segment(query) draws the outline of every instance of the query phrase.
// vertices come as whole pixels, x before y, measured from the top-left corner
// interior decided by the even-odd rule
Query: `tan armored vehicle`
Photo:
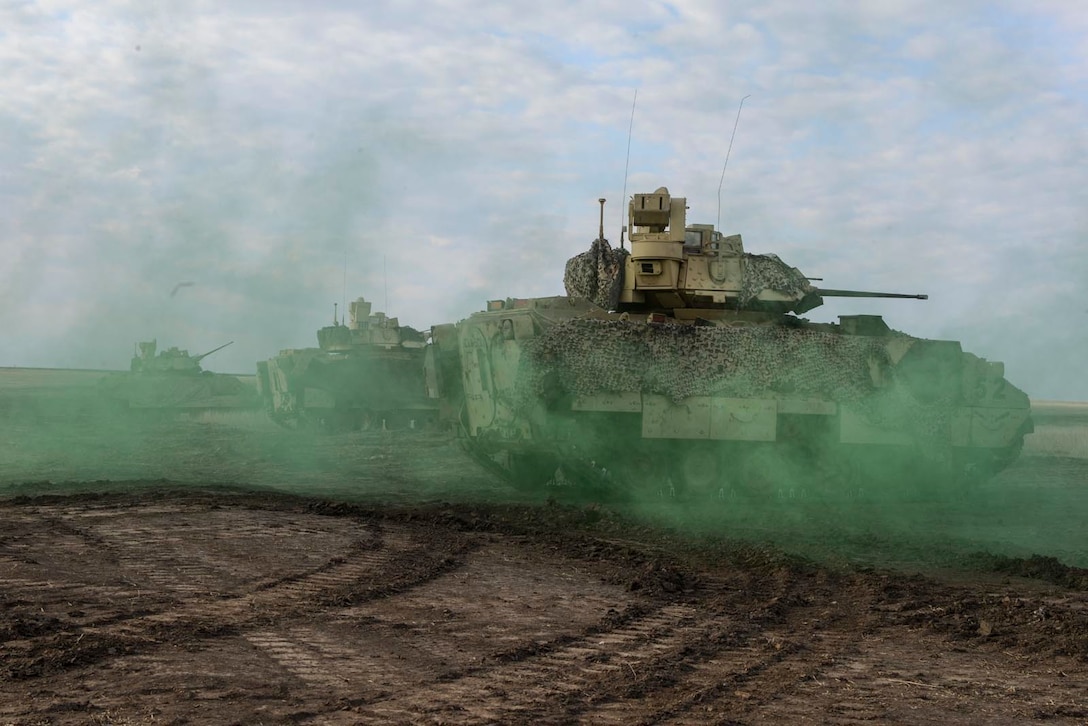
[[[333,325],[318,329],[318,348],[282,350],[277,357],[257,363],[258,389],[273,420],[288,427],[316,424],[329,430],[412,428],[422,427],[436,418],[439,403],[426,393],[423,364],[427,351],[426,335],[379,312],[372,313],[372,304],[361,297],[349,304],[349,321],[346,325],[334,315]]]
[[[185,350],[173,347],[157,352],[157,340],[138,342],[130,364],[130,372],[111,375],[102,381],[101,392],[110,399],[132,409],[191,411],[209,409],[233,409],[256,408],[257,400],[253,388],[243,383],[238,376],[204,371],[200,364],[202,360],[232,343],[227,343],[203,354],[192,356]]]
[[[612,248],[601,233],[589,251],[569,260],[565,275],[566,297],[497,300],[459,324],[433,327],[436,371],[446,397],[455,400],[460,430],[473,456],[517,484],[538,485],[549,480],[561,465],[566,478],[667,484],[678,491],[758,488],[782,481],[846,488],[894,477],[948,484],[988,476],[1011,463],[1032,426],[1027,396],[1004,379],[1003,366],[962,351],[958,342],[919,339],[890,329],[879,315],[841,315],[838,324],[814,324],[795,315],[818,307],[827,296],[922,298],[926,296],[814,288],[804,274],[774,256],[745,253],[740,235],[724,236],[710,225],[686,225],[686,202],[663,189],[633,196],[629,204],[630,251]]]

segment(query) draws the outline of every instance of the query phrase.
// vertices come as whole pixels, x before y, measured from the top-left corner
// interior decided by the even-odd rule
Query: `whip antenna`
[[[718,213],[716,227],[720,232],[721,191],[724,177],[737,128],[744,101],[750,96],[750,94],[743,97],[740,102],[734,126],[728,148],[718,188]]]
[[[624,206],[622,202],[627,200],[626,190],[629,166],[630,153],[636,102],[637,102],[637,87],[634,92],[629,128],[627,151],[625,166],[623,193],[621,200],[621,224],[620,247],[624,250],[624,235],[625,231],[624,218]]]

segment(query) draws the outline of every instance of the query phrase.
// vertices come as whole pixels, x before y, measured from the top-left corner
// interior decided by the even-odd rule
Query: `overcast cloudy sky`
[[[216,371],[246,372],[281,348],[313,346],[316,329],[332,320],[333,303],[363,295],[415,327],[462,319],[490,298],[561,294],[563,263],[597,235],[597,197],[608,197],[607,235],[619,238],[628,123],[638,89],[627,194],[664,186],[689,199],[689,222],[715,222],[719,180],[739,101],[746,100],[722,189],[722,228],[742,233],[749,252],[775,252],[827,286],[929,293],[930,301],[838,301],[807,314],[816,321],[856,312],[882,312],[892,326],[919,336],[957,339],[978,355],[1006,362],[1008,377],[1035,397],[1088,400],[1088,13],[1074,0],[1008,2],[721,0],[492,2],[482,0],[102,2],[0,0],[0,365],[126,368],[134,341],[149,338],[198,352],[235,340],[206,363]]]

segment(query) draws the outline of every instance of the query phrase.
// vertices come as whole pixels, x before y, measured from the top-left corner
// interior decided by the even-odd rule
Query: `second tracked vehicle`
[[[601,230],[589,251],[567,261],[564,297],[496,300],[461,323],[433,327],[434,371],[467,449],[476,459],[517,485],[538,486],[556,478],[622,487],[646,484],[684,494],[731,490],[757,493],[784,483],[845,489],[886,484],[889,475],[948,490],[991,475],[1013,461],[1032,426],[1027,395],[1004,378],[1003,366],[963,351],[959,342],[921,339],[893,330],[877,315],[843,315],[837,323],[814,323],[798,316],[834,296],[926,299],[921,295],[816,288],[804,274],[774,256],[745,253],[740,235],[725,236],[710,225],[686,225],[686,201],[661,188],[629,199],[630,250],[612,248]]]
[[[380,312],[372,312],[372,304],[361,297],[349,304],[349,320],[345,323],[334,314],[333,324],[317,330],[318,348],[288,349],[271,359],[257,363],[258,389],[273,420],[289,428],[316,426],[332,431],[423,427],[437,418],[438,401],[427,393],[423,363],[428,352],[426,335]]]
[[[200,361],[233,343],[227,343],[200,355],[190,355],[188,351],[173,347],[158,351],[157,340],[138,342],[127,373],[115,373],[103,379],[99,390],[107,399],[133,410],[192,411],[232,409],[256,409],[258,404],[253,387],[242,382],[239,376],[204,371]]]

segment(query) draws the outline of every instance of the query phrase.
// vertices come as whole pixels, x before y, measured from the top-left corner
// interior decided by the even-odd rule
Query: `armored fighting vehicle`
[[[567,297],[497,300],[459,324],[436,326],[432,331],[436,375],[470,454],[517,485],[539,486],[554,478],[558,467],[567,480],[661,487],[684,493],[731,490],[752,493],[788,486],[847,488],[889,485],[889,477],[944,488],[990,476],[1013,461],[1032,426],[1028,397],[1004,378],[1003,366],[963,351],[959,342],[921,339],[893,330],[878,315],[842,315],[837,323],[814,323],[798,316],[834,296],[926,299],[925,295],[822,289],[776,256],[745,253],[740,235],[724,236],[711,225],[686,225],[686,201],[662,189],[632,196],[628,207],[630,250],[610,247],[601,230],[589,251],[568,260],[564,279]]]
[[[127,373],[116,373],[102,380],[100,391],[109,399],[131,409],[179,411],[194,411],[212,409],[233,409],[256,408],[257,400],[253,388],[243,383],[238,376],[215,373],[203,370],[200,364],[202,360],[232,343],[227,343],[203,354],[192,356],[185,350],[173,347],[157,352],[157,340],[138,342]]]
[[[349,320],[346,324],[334,314],[333,324],[318,329],[318,348],[286,349],[272,359],[257,363],[258,389],[273,420],[289,428],[316,425],[331,431],[383,428],[421,428],[436,419],[439,402],[428,394],[424,377],[424,359],[428,353],[426,335],[380,312],[371,313],[372,304],[361,297],[349,304]]]

